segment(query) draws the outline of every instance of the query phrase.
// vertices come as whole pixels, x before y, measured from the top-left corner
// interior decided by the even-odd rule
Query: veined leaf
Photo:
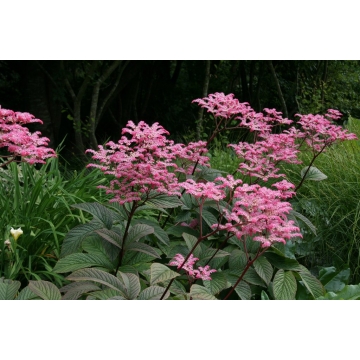
[[[183,205],[182,203],[177,196],[159,195],[156,196],[146,201],[146,204],[151,206],[155,208],[174,208]]]
[[[218,223],[218,221],[217,219],[210,211],[203,209],[201,215],[202,213],[202,218],[209,227],[211,227],[213,225]],[[198,214],[199,213],[199,209],[197,209]]]
[[[316,231],[316,227],[313,225],[309,219],[300,213],[292,209],[289,214],[290,215],[289,218],[291,217],[299,219],[306,224],[311,231],[312,231],[315,236],[317,235]]]
[[[114,231],[103,228],[103,229],[96,230],[95,232],[105,240],[116,246],[121,249],[122,243],[122,238],[119,234]]]
[[[184,232],[182,235],[182,236],[184,239],[189,251],[194,247],[198,240],[195,236],[189,234]],[[201,247],[199,246],[197,246],[193,252],[193,255],[198,258],[200,258],[201,252]]]
[[[331,292],[325,294],[325,296],[323,296],[316,299],[319,300],[355,300],[360,299],[360,284],[356,285],[346,285],[341,291],[337,293]]]
[[[130,273],[126,273],[118,272],[117,277],[122,279],[124,286],[126,290],[126,298],[130,300],[135,299],[139,295],[141,288],[139,278],[137,275]]]
[[[285,271],[281,268],[275,275],[273,283],[273,288],[274,296],[276,300],[291,300],[295,299],[295,296],[297,288],[296,280],[293,273],[290,271]]]
[[[88,281],[83,281],[79,282],[74,282],[69,284],[65,286],[60,289],[60,292],[65,293],[62,298],[62,300],[76,300],[80,297],[85,293],[93,291],[100,291],[101,289],[100,287],[92,282]]]
[[[34,293],[41,298],[45,300],[59,300],[61,299],[61,295],[59,290],[55,285],[50,282],[42,280],[34,281],[30,280],[28,285],[30,290]]]
[[[190,296],[195,300],[217,300],[217,298],[211,294],[210,290],[202,286],[195,284],[193,284],[190,289]]]
[[[144,243],[136,242],[132,242],[125,246],[126,250],[131,251],[143,252],[144,253],[155,257],[156,258],[161,258],[156,249]]]
[[[111,229],[114,220],[118,218],[118,216],[116,213],[102,205],[98,203],[94,202],[95,203],[81,203],[73,205],[72,206],[76,208],[80,209],[89,213],[95,217],[103,223],[106,227],[106,228]]]
[[[103,228],[103,224],[96,220],[93,220],[88,223],[79,225],[69,231],[66,235],[64,239],[61,251],[60,257],[64,257],[70,254],[78,252],[84,239],[88,236],[92,234],[95,230]]]
[[[126,240],[125,240],[127,245],[128,244],[132,242],[135,242],[144,237],[147,235],[154,233],[154,229],[153,227],[146,224],[137,224],[132,227],[131,228],[128,234],[128,236]]]
[[[342,290],[346,285],[349,279],[350,275],[350,269],[337,270],[335,267],[325,267],[320,270],[319,274],[319,278],[320,282],[324,285],[325,289],[329,292],[337,292]]]
[[[264,257],[259,257],[253,264],[254,268],[257,273],[265,282],[268,285],[271,280],[273,273],[273,269],[271,265],[268,260]]]
[[[323,286],[319,280],[308,271],[302,271],[298,272],[298,274],[301,278],[303,284],[313,297],[315,299],[325,294],[325,290]]]
[[[15,300],[25,300],[40,299],[40,297],[32,291],[30,290],[29,286],[26,286],[26,287],[22,289],[18,295]]]
[[[174,271],[173,271],[166,266],[162,264],[158,263],[153,263],[150,268],[150,284],[153,285],[159,282],[163,282],[164,281],[169,280],[181,275]]]
[[[109,261],[105,255],[97,254],[74,253],[67,256],[59,260],[54,267],[53,271],[57,273],[64,273],[86,268],[93,266],[103,267],[111,270],[114,268],[113,264]]]
[[[268,295],[263,289],[261,292],[261,300],[270,300]]]
[[[107,286],[120,292],[120,295],[126,297],[126,291],[122,282],[116,277],[102,270],[97,269],[93,268],[85,269],[77,270],[65,278],[73,281],[92,281],[103,284]]]
[[[272,251],[266,251],[263,256],[274,266],[277,268],[285,270],[289,270],[300,271],[301,267],[297,260],[287,258]],[[273,249],[271,250],[275,250],[277,249]]]
[[[165,288],[164,287],[156,286],[150,286],[142,291],[139,295],[138,298],[138,300],[160,300],[160,299],[163,294],[165,290]],[[170,294],[168,290],[163,299],[165,300],[165,299],[169,297]]]
[[[240,270],[244,269],[248,261],[246,255],[243,251],[239,249],[236,249],[232,251],[229,258],[229,268],[232,269],[236,270]]]
[[[212,274],[211,275],[212,280],[203,280],[203,283],[205,287],[210,293],[214,295],[231,286],[227,280],[225,273],[221,272],[217,272]]]
[[[0,300],[13,300],[15,297],[21,285],[22,284],[18,281],[1,278],[0,279]]]
[[[308,165],[301,170],[301,176],[303,179],[305,175],[305,180],[321,181],[322,180],[327,179],[327,176],[320,171],[320,170],[313,166],[308,167]],[[307,173],[305,172],[309,169],[309,170]],[[305,174],[306,173],[306,176]]]
[[[154,229],[154,236],[165,245],[168,246],[170,242],[168,235],[160,226],[157,222],[147,219],[142,219],[137,219],[136,222],[138,223],[142,223],[148,225]]]

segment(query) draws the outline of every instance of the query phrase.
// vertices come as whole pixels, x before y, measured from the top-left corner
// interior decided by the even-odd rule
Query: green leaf
[[[182,236],[184,239],[189,251],[191,251],[193,247],[194,247],[198,240],[195,236],[189,234],[184,232],[182,235]],[[195,257],[200,258],[201,256],[201,247],[199,246],[197,246],[193,252],[193,254]]]
[[[98,220],[92,221],[85,224],[81,224],[70,230],[66,235],[64,239],[61,251],[60,257],[64,257],[70,254],[78,252],[84,239],[88,236],[92,234],[95,230],[103,228],[103,224],[97,221]]]
[[[116,290],[109,288],[105,288],[107,289],[91,292],[87,298],[87,300],[93,300],[97,299],[102,300],[111,300],[109,299],[116,300],[125,300],[127,299],[119,295],[119,294]]]
[[[264,287],[266,287],[266,285],[264,281],[257,273],[254,268],[250,267],[245,274],[243,278],[243,280],[249,283],[249,284],[258,285]],[[240,277],[240,274],[239,275]]]
[[[300,271],[298,273],[301,278],[303,284],[313,297],[315,299],[325,294],[325,290],[323,286],[319,280],[308,271]]]
[[[320,282],[324,285],[325,289],[329,292],[336,292],[340,291],[344,288],[348,281],[350,276],[350,269],[337,270],[335,267],[323,267],[319,272],[319,278]]]
[[[198,231],[195,230],[187,226],[183,226],[178,225],[170,227],[169,228],[165,230],[167,234],[172,235],[178,238],[182,237],[182,235],[184,232],[196,237],[196,239],[199,235]]]
[[[170,241],[167,233],[161,227],[158,223],[152,220],[146,219],[137,219],[136,221],[139,223],[147,224],[147,225],[152,227],[154,230],[154,236],[165,245],[168,246],[170,243]]]
[[[251,296],[251,290],[250,286],[243,280],[236,286],[235,291],[239,297],[243,300],[250,300]]]
[[[34,292],[30,290],[29,286],[27,286],[21,290],[19,294],[16,298],[15,300],[25,300],[40,299]]]
[[[137,224],[132,227],[131,228],[129,232],[126,241],[126,246],[130,243],[135,242],[144,237],[155,232],[153,227],[146,224]]]
[[[261,292],[261,300],[270,300],[270,299],[267,293],[263,290]]]
[[[219,293],[223,290],[229,287],[230,287],[230,285],[227,280],[226,275],[222,272],[218,272],[211,274],[211,276],[212,280],[203,280],[203,283],[205,287],[210,293],[214,295]]]
[[[82,296],[84,294],[93,291],[100,291],[101,289],[100,287],[89,281],[82,281],[80,282],[74,282],[67,285],[61,288],[60,287],[60,292],[65,293],[62,298],[62,300],[76,300]]]
[[[67,256],[59,260],[54,267],[53,271],[57,273],[64,273],[74,271],[79,269],[86,268],[93,266],[103,267],[113,271],[114,266],[108,259],[105,255],[97,254],[74,253]]]
[[[232,251],[229,258],[229,268],[235,270],[240,270],[240,271],[244,269],[248,261],[246,255],[243,251],[239,249],[236,249]]]
[[[104,224],[106,228],[111,229],[112,226],[114,221],[118,218],[118,215],[114,212],[102,205],[98,203],[94,202],[95,203],[82,203],[73,205],[71,206],[80,209],[89,213],[95,217],[99,220]]]
[[[211,212],[204,209],[202,211],[202,218],[209,227],[211,227],[213,225],[218,223],[218,221],[217,219]],[[198,208],[197,211],[199,214]]]
[[[169,280],[181,275],[174,271],[173,271],[166,266],[162,264],[158,263],[153,263],[150,268],[150,284],[153,285],[159,282],[163,282],[167,280]]]
[[[296,292],[297,288],[296,280],[293,273],[290,271],[285,271],[281,268],[275,275],[273,283],[273,288],[274,296],[276,300],[291,300],[295,299]]]
[[[288,270],[300,271],[301,267],[297,260],[287,258],[276,253],[271,251],[266,251],[263,256],[274,266],[279,269]]]
[[[138,276],[132,273],[126,273],[118,272],[117,277],[122,279],[124,286],[126,290],[126,298],[131,300],[136,298],[139,294],[141,289],[139,278]]]
[[[211,294],[211,292],[206,288],[202,286],[195,284],[193,284],[190,289],[190,296],[195,300],[217,300],[217,298]]]
[[[160,300],[161,297],[165,291],[165,289],[164,287],[156,286],[150,286],[142,291],[139,295],[138,298],[138,300]],[[170,294],[168,290],[163,299],[165,300],[165,299],[169,297]]]
[[[321,297],[317,298],[317,300],[355,300],[360,299],[360,284],[356,285],[347,285],[339,292],[338,293],[330,292]]]
[[[18,281],[10,280],[8,279],[0,278],[0,300],[13,300],[15,297],[21,285],[22,284]]]
[[[305,175],[305,180],[321,181],[322,180],[327,179],[327,176],[320,171],[320,170],[313,166],[310,166],[310,168],[306,175],[305,174],[309,167],[307,166],[301,170],[301,176],[303,179]]]
[[[95,231],[100,237],[109,242],[115,246],[121,249],[122,243],[122,238],[117,232],[103,228]]]
[[[300,213],[292,209],[289,214],[290,215],[289,218],[298,219],[299,219],[306,224],[311,231],[312,231],[315,236],[317,235],[316,228],[307,217],[306,217]]]
[[[85,269],[77,270],[65,278],[72,281],[93,281],[97,283],[100,283],[113,289],[119,291],[122,296],[126,297],[126,291],[122,282],[116,277],[102,270],[97,269],[93,268],[88,268],[90,269]]]
[[[272,278],[273,274],[273,269],[271,265],[268,260],[264,257],[259,257],[253,264],[254,268],[256,272],[267,285],[269,284]]]
[[[146,204],[151,206],[155,208],[174,208],[183,205],[182,203],[177,196],[159,195],[156,196],[146,201]]]
[[[126,250],[131,251],[143,252],[144,253],[152,256],[156,258],[161,258],[157,251],[159,251],[158,250],[144,243],[136,242],[132,242],[134,243],[129,243],[129,244],[125,246]]]
[[[61,299],[61,295],[59,290],[55,285],[50,282],[42,280],[34,281],[30,280],[28,285],[30,290],[34,293],[41,298],[45,300],[59,300]]]

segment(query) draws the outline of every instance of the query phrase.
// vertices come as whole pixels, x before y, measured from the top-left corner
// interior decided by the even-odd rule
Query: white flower
[[[15,229],[11,228],[10,232],[13,237],[15,241],[19,238],[19,236],[23,234],[23,232],[21,228]]]

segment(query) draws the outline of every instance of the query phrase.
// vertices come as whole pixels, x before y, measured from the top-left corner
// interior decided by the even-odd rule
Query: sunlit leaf
[[[296,280],[293,273],[290,271],[285,271],[281,268],[275,275],[273,283],[273,289],[274,295],[276,300],[291,300],[295,299],[295,296],[297,288]]]
[[[61,295],[59,290],[53,283],[46,281],[42,280],[34,281],[30,280],[28,285],[30,290],[34,293],[41,298],[45,300],[59,300],[61,299]]]

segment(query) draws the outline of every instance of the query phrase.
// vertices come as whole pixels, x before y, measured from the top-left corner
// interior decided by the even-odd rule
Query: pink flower
[[[52,157],[56,157],[56,154],[54,150],[48,147],[49,139],[45,137],[40,137],[41,133],[37,132],[31,133],[27,127],[23,126],[24,125],[37,122],[42,123],[42,121],[34,116],[28,113],[15,112],[11,110],[3,109],[0,108],[0,148],[7,147],[9,152],[15,154],[13,155],[22,157],[22,160],[31,164],[38,163],[45,163],[45,159]]]
[[[210,274],[215,272],[218,271],[214,269],[210,269],[210,268],[209,264],[204,267],[198,267],[198,269],[193,270],[193,267],[197,260],[199,260],[200,259],[194,257],[192,253],[184,265],[184,262],[185,258],[180,254],[176,254],[172,261],[170,261],[169,265],[172,266],[177,266],[178,269],[183,269],[187,272],[189,276],[193,276],[197,279],[207,280],[211,280]]]

